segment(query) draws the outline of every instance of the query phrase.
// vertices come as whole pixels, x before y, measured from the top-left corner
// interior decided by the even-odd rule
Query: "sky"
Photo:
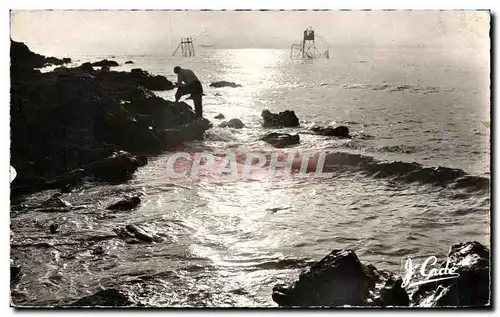
[[[206,35],[200,37],[195,41],[199,44],[215,44],[219,47],[230,48],[289,48],[291,44],[300,42],[304,30],[312,26],[317,35],[326,39],[330,46],[429,46],[489,49],[489,12],[485,11],[225,11],[34,11],[11,11],[11,36],[13,40],[25,42],[35,51],[43,54],[68,55],[84,53],[89,54],[164,54],[174,50],[181,37],[195,37],[206,31]]]

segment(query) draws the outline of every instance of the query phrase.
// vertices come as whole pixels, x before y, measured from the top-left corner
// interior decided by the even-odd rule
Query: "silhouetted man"
[[[203,88],[200,82],[195,74],[191,70],[187,69],[183,69],[177,65],[174,69],[174,73],[177,74],[178,78],[176,85],[178,87],[177,91],[175,95],[175,101],[178,102],[181,97],[185,95],[190,94],[194,104],[196,116],[198,118],[202,117],[202,102]]]

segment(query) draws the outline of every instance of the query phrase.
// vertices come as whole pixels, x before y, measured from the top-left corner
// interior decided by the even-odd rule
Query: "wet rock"
[[[334,128],[332,127],[322,127],[316,126],[311,128],[312,131],[316,134],[326,136],[332,136],[344,138],[352,138],[349,134],[349,129],[345,126],[339,126]]]
[[[214,82],[209,85],[209,86],[214,88],[229,87],[233,88],[240,87],[242,86],[233,82],[225,81],[217,81],[219,82]]]
[[[86,165],[84,168],[86,175],[92,175],[97,179],[103,181],[111,181],[109,182],[121,181],[129,179],[142,163],[142,160],[138,160],[136,157],[125,151],[119,151],[104,159]]]
[[[275,114],[266,109],[260,114],[264,120],[263,127],[273,127],[277,128],[284,127],[295,127],[299,126],[299,120],[293,111],[288,110]]]
[[[125,64],[134,64],[134,62],[130,60],[128,61],[126,61]]]
[[[49,231],[52,235],[53,234],[57,233],[58,228],[59,230],[60,225],[56,223],[52,223],[49,227]]]
[[[129,306],[135,304],[127,296],[118,290],[114,289],[105,289],[107,290],[102,290],[92,295],[83,297],[77,301],[73,302],[70,306],[84,307],[108,307]]]
[[[71,210],[72,209],[72,205],[68,202],[64,200],[60,197],[62,195],[58,193],[53,195],[49,198],[49,199],[42,203],[37,209],[37,211],[50,212],[67,212]]]
[[[459,274],[459,277],[418,285],[416,290],[412,292],[411,298],[412,306],[427,307],[483,307],[491,304],[491,285],[492,281],[490,275],[490,253],[488,249],[477,241],[467,242],[457,243],[451,246],[448,254],[449,268],[453,267],[457,268],[455,272]],[[443,269],[446,265],[446,261],[441,266]]]
[[[220,124],[219,127],[225,128],[226,127],[238,129],[240,129],[244,127],[244,125],[240,119],[234,118],[227,121],[225,121]]]
[[[162,238],[151,232],[149,232],[145,227],[138,225],[130,224],[123,228],[117,228],[114,230],[118,237],[124,240],[128,244],[144,243],[162,242],[163,240]]]
[[[119,64],[115,61],[105,59],[100,61],[92,63],[92,66],[103,67],[112,67],[119,66]]]
[[[211,127],[210,121],[197,121],[193,110],[187,104],[167,101],[155,95],[151,90],[173,89],[173,85],[165,76],[154,76],[140,69],[130,72],[96,71],[90,62],[77,67],[60,68],[56,71],[42,73],[35,68],[44,66],[45,57],[31,52],[23,43],[11,42],[11,105],[10,109],[11,127],[11,165],[16,167],[18,175],[11,185],[11,199],[20,195],[47,189],[59,189],[63,192],[68,192],[89,176],[96,176],[95,180],[119,181],[127,179],[135,169],[134,165],[141,166],[147,162],[146,157],[136,157],[135,162],[109,164],[109,157],[114,152],[121,150],[134,154],[156,155],[185,142],[202,139],[205,131]],[[37,142],[25,142],[36,134]]]
[[[222,114],[219,114],[213,118],[217,119],[223,119],[226,117]]]
[[[83,71],[88,72],[90,73],[94,71],[93,65],[91,63],[87,62],[83,63],[80,67]]]
[[[164,76],[158,75],[152,75],[146,71],[139,68],[130,70],[132,74],[136,84],[140,84],[149,89],[154,90],[170,90],[174,89],[174,84],[170,81]]]
[[[70,192],[72,188],[82,183],[84,176],[85,178],[85,173],[84,169],[76,169],[55,179],[54,181],[50,181],[46,183],[46,189],[59,189],[63,192]]]
[[[212,127],[212,123],[208,119],[204,118],[199,118],[194,121],[181,125],[176,126],[175,128],[165,129],[161,131],[162,140],[163,138],[170,149],[178,146],[185,142],[196,140],[203,140],[205,131]]]
[[[128,197],[126,197],[112,204],[106,208],[107,210],[118,211],[125,211],[132,210],[136,208],[140,205],[141,201],[140,195],[139,194],[135,194]]]
[[[300,143],[300,138],[298,134],[294,135],[281,133],[270,133],[260,139],[272,145],[277,148],[282,148],[298,144]]]
[[[290,285],[279,284],[274,287],[272,296],[273,300],[281,306],[289,307],[293,306],[304,307],[318,306],[337,307],[346,305],[355,306],[409,306],[409,299],[407,293],[401,286],[402,282],[401,278],[385,270],[377,270],[373,265],[365,265],[361,263],[354,252],[349,250],[333,250],[329,255],[314,264],[307,270],[300,274],[299,280]]]

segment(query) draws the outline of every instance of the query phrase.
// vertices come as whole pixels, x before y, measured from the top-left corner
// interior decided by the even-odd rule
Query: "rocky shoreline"
[[[11,165],[16,168],[17,177],[11,184],[11,206],[26,194],[47,189],[57,189],[62,193],[68,193],[84,181],[119,183],[130,179],[138,168],[147,164],[147,156],[173,149],[185,142],[202,139],[204,133],[213,126],[206,118],[196,120],[192,108],[184,102],[176,103],[157,97],[152,91],[173,89],[173,84],[164,77],[152,75],[140,69],[125,72],[111,71],[110,67],[118,66],[116,62],[105,60],[69,68],[62,66],[44,74],[37,69],[49,65],[64,65],[72,61],[68,58],[48,57],[31,52],[25,44],[11,41]],[[353,250],[335,250],[306,269],[294,283],[276,285],[270,295],[280,307],[481,307],[491,306],[490,251],[478,242],[465,242],[451,245],[447,260],[450,265],[457,268],[458,277],[419,285],[411,289],[402,286],[404,277],[360,261]],[[92,307],[142,306],[120,289],[108,288],[76,301],[69,306]],[[110,238],[120,238],[128,244],[155,243],[164,239],[144,226],[129,224],[115,229]],[[298,127],[300,121],[292,110],[274,114],[265,109],[262,114],[264,128]],[[300,143],[299,135],[271,132],[260,139],[278,148],[294,146]],[[141,204],[141,196],[135,193],[107,206],[106,211],[116,212],[133,210]],[[67,212],[80,207],[69,204],[57,193],[39,208],[47,212]],[[314,127],[310,130],[318,135],[350,138],[348,127],[335,127]],[[22,263],[11,262],[11,286],[23,278]],[[239,119],[233,118],[220,126],[239,129],[245,126]],[[241,87],[233,83],[222,82],[212,87]],[[50,234],[58,232],[57,224],[50,224]]]
[[[166,150],[172,149],[184,142],[203,138],[204,132],[212,126],[206,118],[195,120],[195,114],[189,105],[183,102],[175,103],[156,96],[152,90],[172,90],[174,85],[163,76],[154,76],[140,69],[134,69],[130,72],[109,71],[109,66],[117,66],[111,60],[83,64],[74,68],[59,67],[50,72],[42,73],[37,69],[49,65],[64,65],[72,60],[44,56],[31,52],[25,44],[11,40],[11,165],[15,167],[17,176],[11,185],[11,197],[14,201],[20,195],[46,189],[70,190],[85,178],[99,181],[118,182],[128,179],[138,167],[146,164],[144,156],[158,154]],[[102,69],[94,69],[99,64]]]
[[[447,262],[448,267],[454,267],[458,276],[454,277],[449,274],[440,275],[439,278],[449,278],[433,282],[425,283],[408,288],[403,287],[403,278],[392,272],[385,270],[379,270],[371,264],[362,264],[353,250],[334,250],[321,260],[315,263],[309,268],[302,272],[298,280],[288,285],[282,284],[274,285],[272,299],[282,307],[479,307],[491,306],[490,251],[477,241],[454,244],[450,247],[447,260],[436,268],[443,273]],[[413,270],[412,279],[423,281],[420,270]],[[426,273],[433,269],[429,266]]]

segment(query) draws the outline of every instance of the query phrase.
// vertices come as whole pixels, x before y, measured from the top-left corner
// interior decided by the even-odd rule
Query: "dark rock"
[[[260,139],[262,140],[273,145],[274,147],[278,148],[282,148],[301,143],[300,142],[300,138],[298,134],[295,135],[279,133],[270,133]]]
[[[332,127],[328,127],[324,128],[324,127],[315,126],[310,129],[316,134],[326,136],[332,136],[344,138],[352,138],[349,134],[349,129],[345,126],[339,126],[334,128]]]
[[[294,306],[305,307],[318,306],[335,307],[347,305],[354,306],[409,306],[409,299],[407,293],[401,286],[402,279],[385,270],[377,270],[374,266],[362,264],[352,250],[333,250],[329,255],[314,264],[307,270],[300,274],[299,280],[288,286],[279,284],[274,287],[272,296],[273,300],[281,306],[289,307]]]
[[[167,142],[169,148],[173,148],[178,146],[185,142],[193,140],[203,140],[205,131],[211,128],[212,126],[211,122],[205,118],[199,118],[192,122],[177,126],[175,128],[165,129],[161,131],[162,138]]]
[[[196,120],[194,112],[188,104],[171,102],[156,96],[151,90],[173,89],[173,84],[163,76],[154,76],[137,68],[132,72],[96,71],[90,63],[71,68],[60,67],[55,71],[42,73],[34,68],[43,67],[46,57],[32,52],[23,43],[11,42],[11,103],[10,107],[11,129],[11,165],[16,167],[19,176],[11,183],[11,199],[21,195],[46,189],[59,189],[63,192],[69,192],[89,175],[110,180],[116,177],[126,179],[136,167],[147,163],[146,156],[136,158],[134,164],[116,164],[106,173],[106,167],[113,152],[121,150],[140,155],[155,155],[185,142],[202,139],[205,131],[212,126],[208,120]],[[25,142],[35,135],[38,142]]]
[[[119,66],[119,64],[115,61],[105,59],[100,61],[92,63],[92,66],[103,67],[107,66],[108,67],[112,67]]]
[[[90,73],[94,71],[93,65],[91,63],[87,62],[86,62],[84,63],[79,67],[82,69],[82,70]]]
[[[134,64],[134,62],[130,60],[128,61],[126,61],[125,64]]]
[[[60,198],[61,194],[57,193],[41,204],[37,209],[37,210],[45,212],[67,212],[71,210],[72,209],[72,205],[68,202]]]
[[[235,87],[240,87],[242,86],[233,82],[223,81],[217,81],[219,82],[214,82],[209,85],[209,86],[215,88],[228,87],[237,88]]]
[[[136,208],[140,205],[141,201],[141,199],[139,195],[131,195],[133,196],[126,197],[112,204],[106,208],[107,210],[118,211],[126,211],[131,210]]]
[[[93,176],[98,180],[114,182],[117,181],[121,181],[129,179],[141,164],[141,161],[129,153],[124,151],[119,151],[104,159],[93,162],[85,166],[84,167],[85,174],[89,176]]]
[[[127,296],[118,290],[114,289],[105,289],[107,290],[102,290],[92,295],[84,297],[72,303],[71,306],[84,307],[108,307],[129,306],[135,304]]]
[[[57,233],[57,231],[59,228],[60,227],[59,224],[55,223],[52,223],[49,227],[49,231],[52,235],[53,234]]]
[[[244,127],[244,125],[241,121],[240,119],[234,118],[227,121],[225,121],[220,124],[219,127],[225,128],[226,127],[240,129]]]
[[[11,72],[14,71],[18,72],[21,70],[32,70],[35,68],[41,68],[48,65],[52,64],[57,65],[61,65],[72,61],[68,58],[61,59],[54,57],[48,57],[32,52],[24,43],[18,42],[11,40],[10,54],[11,56]]]
[[[226,117],[222,114],[219,114],[213,118],[217,119],[223,119]]]
[[[173,83],[163,76],[159,75],[154,76],[150,74],[146,71],[142,71],[144,70],[138,68],[130,70],[132,74],[136,84],[138,84],[152,90],[171,90],[175,88]]]
[[[459,277],[418,285],[416,290],[411,295],[412,306],[429,307],[483,307],[491,304],[491,296],[492,282],[490,274],[490,253],[488,249],[478,242],[467,242],[457,243],[451,246],[448,255],[449,267],[457,267],[455,272],[459,274]],[[446,264],[446,261],[439,267],[444,268]]]
[[[264,120],[263,127],[273,127],[277,128],[284,127],[295,127],[299,126],[299,120],[293,111],[288,110],[275,114],[266,109],[262,113],[261,115]]]

